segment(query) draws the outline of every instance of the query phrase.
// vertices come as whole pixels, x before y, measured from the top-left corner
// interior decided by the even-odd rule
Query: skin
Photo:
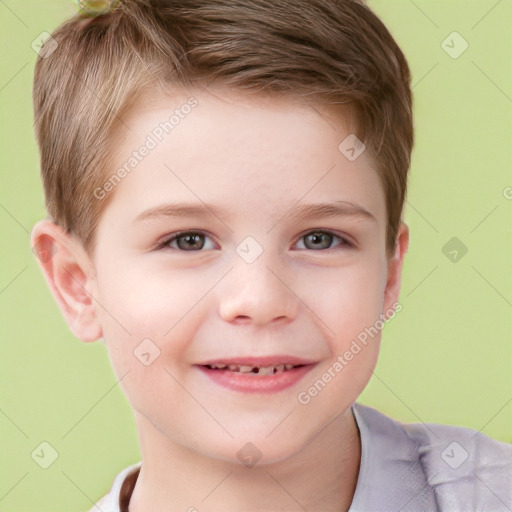
[[[408,227],[401,223],[394,255],[385,256],[386,211],[384,193],[367,150],[351,163],[337,148],[353,130],[347,112],[313,108],[306,103],[212,88],[193,92],[199,104],[116,188],[100,219],[94,252],[88,255],[78,240],[48,220],[35,225],[31,242],[55,254],[40,265],[74,335],[87,343],[103,338],[116,376],[134,411],[143,464],[130,504],[130,512],[175,510],[242,511],[346,511],[350,507],[357,482],[361,452],[359,434],[350,407],[367,385],[377,361],[380,345],[380,331],[306,406],[296,398],[332,367],[338,355],[344,354],[361,331],[372,325],[398,301],[403,259],[408,247]],[[317,361],[316,367],[294,386],[270,395],[241,393],[216,385],[193,365],[215,357],[286,354]],[[120,167],[153,129],[191,96],[183,90],[171,97],[155,90],[140,98],[125,120],[129,128],[114,151]],[[347,216],[292,219],[285,216],[291,206],[342,200],[355,203],[370,212],[373,218]],[[136,222],[136,218],[147,209],[178,202],[218,204],[231,214],[178,217],[158,215]],[[248,235],[254,238],[264,251],[253,263],[246,263],[235,250]],[[159,348],[160,354],[149,366],[142,364],[132,352],[147,337]],[[263,454],[255,466],[246,467],[236,454],[249,441]],[[167,236],[186,229],[202,232],[195,244],[183,240],[155,248]],[[325,234],[318,241],[306,236],[317,230]]]

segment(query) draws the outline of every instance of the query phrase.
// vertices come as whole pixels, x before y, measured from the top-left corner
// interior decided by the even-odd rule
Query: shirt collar
[[[428,482],[420,460],[420,456],[417,443],[409,437],[399,423],[370,407],[354,402],[350,407],[360,434],[361,446],[361,457],[359,473],[353,500],[348,512],[375,512],[392,511],[397,512],[415,510],[426,512],[437,512],[438,510],[432,486]],[[127,509],[127,504],[132,494],[141,465],[141,461],[123,470],[118,476],[111,491],[112,498],[116,500],[116,510],[123,512]]]
[[[355,402],[350,406],[360,433],[361,445],[361,458],[359,474],[353,500],[348,512],[362,512],[403,511],[420,510],[424,512],[434,512],[438,511],[433,489],[427,480],[421,461],[417,443],[410,438],[400,424],[376,410]]]

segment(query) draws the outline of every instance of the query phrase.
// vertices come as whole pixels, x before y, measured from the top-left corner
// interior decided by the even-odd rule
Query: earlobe
[[[85,342],[96,341],[103,335],[96,310],[96,304],[91,293],[91,287],[93,280],[93,267],[88,256],[79,241],[55,223],[44,219],[34,226],[31,235],[31,241],[32,249],[37,258],[49,286],[68,324],[75,336]]]
[[[399,301],[403,263],[405,255],[408,249],[409,241],[409,230],[407,225],[403,222],[401,222],[397,236],[395,252],[388,262],[388,269],[386,286],[384,296],[384,301],[383,308],[384,312],[393,309],[393,304]]]

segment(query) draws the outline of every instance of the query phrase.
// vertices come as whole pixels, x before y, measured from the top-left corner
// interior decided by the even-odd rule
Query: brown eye
[[[188,232],[184,232],[176,233],[162,244],[162,248],[168,248],[188,252],[199,251],[205,247],[205,239],[209,238],[204,233],[190,231]],[[206,247],[210,249],[214,247]]]
[[[301,237],[301,240],[305,240],[304,245],[306,249],[331,249],[331,245],[334,239],[341,240],[341,243],[337,245],[342,247],[347,246],[352,246],[346,239],[335,234],[327,231],[313,231]]]

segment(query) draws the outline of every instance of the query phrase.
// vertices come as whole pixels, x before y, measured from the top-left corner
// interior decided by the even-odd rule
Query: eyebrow
[[[377,221],[376,217],[361,205],[347,201],[337,201],[329,203],[319,203],[300,205],[295,202],[293,206],[286,208],[280,217],[272,217],[272,220],[276,223],[287,216],[291,221],[296,222],[307,218],[330,217],[340,217],[338,216],[358,218],[362,220],[370,220]],[[139,214],[135,219],[133,223],[147,220],[171,217],[210,217],[214,216],[221,218],[230,219],[233,211],[224,209],[217,205],[177,203],[175,204],[167,204],[148,209]]]

